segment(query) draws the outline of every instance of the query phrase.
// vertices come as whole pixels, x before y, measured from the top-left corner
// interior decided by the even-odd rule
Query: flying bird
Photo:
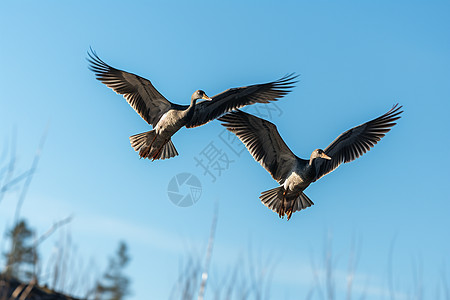
[[[262,192],[260,198],[263,204],[278,214],[282,218],[286,215],[288,221],[294,212],[307,208],[314,204],[303,192],[309,185],[335,169],[342,163],[346,163],[354,160],[370,150],[391,128],[400,117],[402,106],[395,104],[391,110],[379,117],[344,132],[323,150],[319,149],[314,150],[308,160],[297,157],[288,147],[281,137],[275,125],[268,121],[241,111],[230,112],[219,118],[223,125],[243,142],[254,159],[264,167],[281,186]]]
[[[249,105],[257,103],[267,103],[271,101],[275,101],[289,93],[294,86],[296,77],[293,73],[285,76],[276,81],[229,89],[210,98],[203,90],[197,90],[192,94],[190,105],[181,105],[170,102],[155,88],[149,80],[134,74],[111,67],[98,57],[92,49],[88,54],[89,69],[95,73],[97,79],[116,92],[122,95],[136,112],[149,124],[154,128],[150,131],[134,135],[130,137],[131,146],[138,152],[141,158],[148,158],[153,160],[170,158],[179,155],[171,140],[173,135],[184,126],[190,128],[203,125],[228,112]],[[205,100],[197,103],[201,99]]]

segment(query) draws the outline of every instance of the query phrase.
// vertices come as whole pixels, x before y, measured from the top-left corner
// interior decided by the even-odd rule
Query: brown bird
[[[289,93],[296,83],[294,74],[287,75],[276,81],[243,87],[229,89],[210,98],[201,90],[195,91],[191,97],[191,105],[178,105],[169,101],[154,87],[150,81],[137,75],[111,67],[99,58],[92,48],[88,55],[89,69],[95,73],[97,79],[116,92],[122,95],[137,113],[149,124],[153,126],[153,130],[135,135],[130,137],[131,146],[138,152],[141,158],[162,159],[170,158],[179,155],[171,140],[173,135],[184,126],[190,128],[203,125],[229,111],[256,103],[267,103],[271,101],[275,101]],[[206,100],[197,103],[201,99]]]
[[[217,119],[225,123],[221,124],[235,134],[245,145],[255,160],[265,168],[281,186],[261,193],[260,199],[265,206],[278,213],[281,218],[286,214],[288,221],[294,212],[307,208],[314,204],[303,192],[310,184],[337,168],[340,164],[352,161],[368,151],[385,135],[400,117],[402,106],[396,105],[391,110],[379,117],[344,132],[323,150],[319,149],[314,150],[308,160],[297,157],[287,146],[279,134],[275,125],[268,121],[241,111],[231,112]]]

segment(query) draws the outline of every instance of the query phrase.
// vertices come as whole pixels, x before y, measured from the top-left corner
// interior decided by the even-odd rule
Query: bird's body
[[[154,157],[161,148],[168,142],[175,133],[187,124],[192,117],[193,113],[193,105],[184,110],[180,110],[172,109],[163,114],[161,118],[154,128],[155,133],[156,137],[153,143],[151,143],[151,148],[148,155],[141,155],[141,157],[151,157],[154,159],[158,157]],[[141,147],[134,147],[137,151],[144,148]],[[130,141],[133,142],[133,137],[130,137]]]
[[[325,150],[317,149],[312,152],[309,160],[301,159],[292,153],[279,134],[275,125],[270,122],[252,115],[239,111],[228,113],[219,119],[228,130],[236,134],[239,139],[243,142],[256,161],[264,167],[281,186],[264,192],[259,196],[263,204],[278,213],[281,218],[286,214],[288,221],[294,212],[306,208],[314,204],[303,192],[309,185],[335,169],[342,163],[350,162],[368,151],[389,131],[402,112],[396,105],[387,113],[375,119],[355,127],[343,133],[330,144]]]
[[[290,173],[282,185],[286,192],[286,196],[297,195],[308,187],[312,181],[310,176],[312,169],[311,167],[297,165],[295,169]]]
[[[295,76],[289,75],[273,82],[229,89],[209,99],[203,90],[197,90],[191,97],[191,105],[180,105],[172,103],[156,90],[150,81],[137,75],[116,69],[106,64],[93,51],[88,54],[89,68],[95,73],[97,78],[117,93],[123,95],[127,101],[146,122],[153,126],[153,130],[131,136],[130,141],[133,148],[138,151],[141,158],[164,159],[179,155],[171,140],[172,136],[183,127],[191,128],[203,125],[225,113],[244,106],[256,103],[266,103],[277,100],[287,94],[293,86]],[[207,100],[196,103],[199,99]]]
[[[190,122],[194,114],[195,105],[198,97],[207,97],[205,93],[199,90],[194,93],[191,98],[191,103],[186,109],[181,109],[173,108],[164,113],[156,124],[153,130],[143,133],[131,136],[130,141],[133,148],[137,151],[139,151],[140,157],[145,157],[154,159],[163,159],[172,157],[178,155],[178,153],[171,140],[171,137],[179,130]]]

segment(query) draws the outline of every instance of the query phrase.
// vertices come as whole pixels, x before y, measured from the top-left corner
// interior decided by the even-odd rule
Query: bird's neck
[[[305,166],[304,176],[306,180],[313,181],[315,177],[316,173],[315,162],[315,158],[310,158],[309,164]]]
[[[197,99],[191,99],[191,102],[189,108],[195,107]]]
[[[197,99],[191,99],[191,102],[189,106],[185,111],[185,115],[189,118],[193,115]]]

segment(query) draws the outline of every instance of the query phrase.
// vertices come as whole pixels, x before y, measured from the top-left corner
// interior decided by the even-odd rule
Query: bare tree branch
[[[360,246],[360,242],[359,242],[353,238],[352,239],[350,254],[348,263],[347,284],[347,294],[346,298],[347,300],[351,300],[353,284],[357,266],[359,261]]]
[[[10,155],[10,159],[5,177],[4,183],[2,185],[0,191],[0,203],[3,199],[4,195],[8,188],[5,188],[10,181],[13,175],[15,167],[16,157],[16,132],[15,128],[14,128],[12,137]]]
[[[36,284],[36,281],[34,280],[32,280],[26,287],[24,291],[21,295],[19,299],[19,300],[23,300],[27,299],[27,298],[30,294],[32,290]]]
[[[209,268],[212,255],[212,253],[214,242],[215,235],[218,216],[218,203],[216,200],[215,206],[213,220],[211,225],[210,236],[209,238],[207,251],[205,261],[205,265],[204,270],[202,274],[202,279],[199,292],[198,299],[199,300],[203,300],[208,277]]]
[[[55,223],[42,235],[34,241],[33,246],[35,248],[36,248],[44,241],[52,235],[56,230],[72,221],[73,216],[69,216]]]
[[[390,300],[395,300],[395,291],[393,275],[393,269],[392,264],[394,247],[395,243],[395,237],[394,237],[391,242],[388,259],[388,284],[389,288]]]
[[[20,211],[27,193],[29,187],[33,178],[34,173],[37,168],[40,158],[43,147],[48,133],[49,125],[47,125],[46,129],[41,137],[40,142],[32,163],[30,170],[31,172],[29,176],[27,176],[20,196],[16,207],[15,218],[14,217],[15,222],[13,223],[17,224],[20,215]]]

